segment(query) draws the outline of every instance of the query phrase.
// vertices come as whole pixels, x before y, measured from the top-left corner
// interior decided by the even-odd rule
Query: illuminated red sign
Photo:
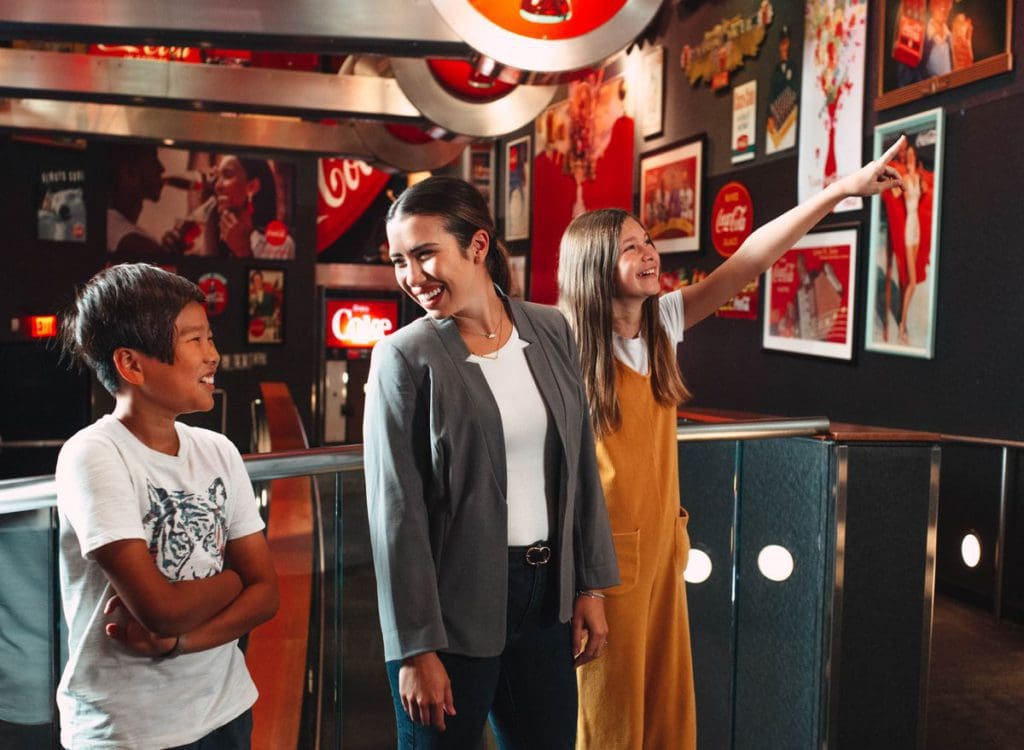
[[[57,336],[57,317],[53,315],[27,316],[27,328],[29,336],[34,339],[45,338],[51,338]]]
[[[331,348],[369,348],[375,345],[378,341],[398,328],[398,301],[374,300],[328,300],[326,307],[326,345]]]
[[[147,46],[91,44],[89,48],[89,54],[110,57],[138,58],[143,59],[197,63],[202,63],[202,56],[199,48],[168,46]]]

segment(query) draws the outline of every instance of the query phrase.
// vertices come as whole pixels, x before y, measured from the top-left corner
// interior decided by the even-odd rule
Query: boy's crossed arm
[[[105,612],[109,614],[122,605],[130,617],[123,625],[107,624],[105,633],[131,651],[148,656],[164,655],[173,650],[193,652],[209,649],[237,639],[274,615],[279,603],[277,579],[265,537],[260,531],[228,542],[226,549],[226,568],[223,572],[204,579],[172,582],[165,578],[155,566],[142,540],[124,540],[103,546],[93,553],[94,558],[103,569],[116,593],[106,604]]]

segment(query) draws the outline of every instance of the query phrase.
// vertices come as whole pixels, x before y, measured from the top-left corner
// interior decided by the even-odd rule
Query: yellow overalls
[[[622,583],[604,592],[610,637],[600,657],[577,670],[580,704],[577,745],[584,750],[690,750],[696,747],[696,720],[687,606],[682,575],[689,552],[686,511],[680,508],[675,407],[656,403],[649,379],[616,359],[617,388],[622,415],[621,428],[597,442],[597,457],[611,523]]]

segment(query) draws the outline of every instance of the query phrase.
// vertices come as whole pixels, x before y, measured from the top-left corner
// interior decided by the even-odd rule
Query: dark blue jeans
[[[446,732],[413,723],[402,707],[398,689],[398,679],[401,662],[397,660],[387,663],[398,727],[398,747],[402,750],[474,750],[480,744],[485,720],[489,720],[502,750],[572,750],[575,745],[577,713],[577,692],[569,624],[558,622],[556,563],[535,567],[526,565],[520,548],[510,548],[507,635],[504,651],[500,656],[483,658],[444,653],[438,653],[451,681],[456,716],[446,717]]]
[[[231,721],[192,743],[173,748],[169,750],[247,750],[251,747],[252,713],[251,708]]]

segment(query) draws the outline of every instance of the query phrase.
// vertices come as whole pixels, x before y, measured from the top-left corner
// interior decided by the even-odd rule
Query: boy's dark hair
[[[136,263],[115,265],[99,272],[77,291],[75,301],[61,317],[61,345],[65,356],[80,366],[88,366],[109,393],[116,395],[120,383],[113,360],[114,350],[123,347],[131,348],[168,364],[173,364],[175,341],[175,320],[189,302],[206,303],[205,294],[191,281],[148,264]]]

